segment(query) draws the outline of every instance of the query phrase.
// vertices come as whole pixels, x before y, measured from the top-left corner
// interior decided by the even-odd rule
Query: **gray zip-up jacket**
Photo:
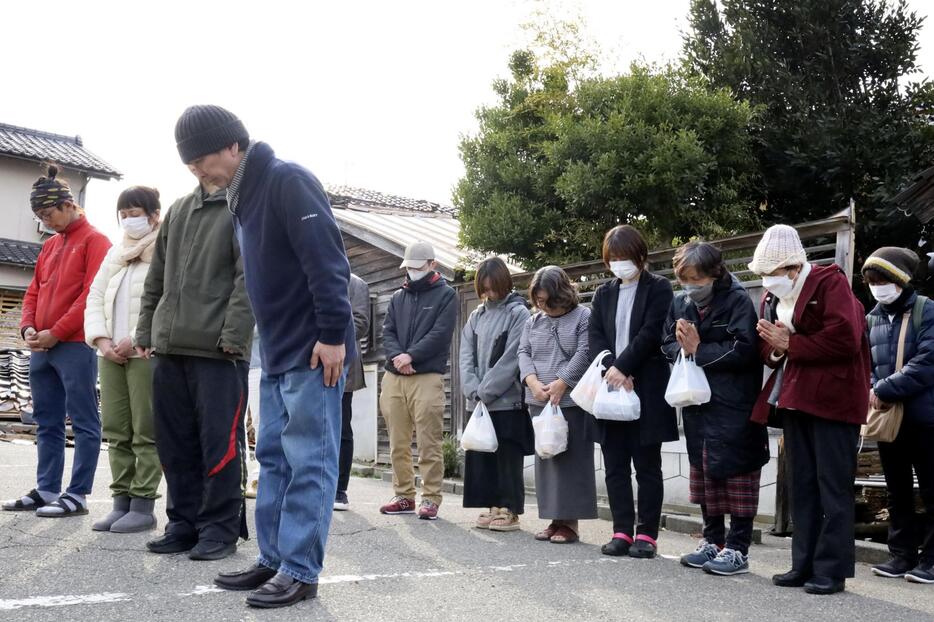
[[[518,347],[524,324],[531,315],[522,296],[513,292],[501,301],[488,301],[478,306],[471,314],[462,331],[459,359],[463,395],[474,405],[477,400],[482,401],[490,411],[517,410],[523,407],[523,393],[519,378]]]

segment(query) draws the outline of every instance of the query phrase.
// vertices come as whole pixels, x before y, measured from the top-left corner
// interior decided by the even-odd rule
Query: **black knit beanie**
[[[216,152],[234,143],[249,139],[249,135],[243,123],[231,112],[221,107],[212,105],[195,105],[186,109],[178,119],[175,129],[177,147],[183,163],[187,164],[205,155]]]
[[[862,272],[864,276],[868,269],[882,274],[889,281],[903,287],[907,287],[914,275],[920,261],[918,255],[909,249],[894,247],[883,247],[873,252],[863,265]]]

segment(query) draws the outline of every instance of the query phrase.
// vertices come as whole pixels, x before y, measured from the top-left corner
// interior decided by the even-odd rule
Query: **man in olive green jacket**
[[[245,438],[242,421],[247,401],[247,381],[254,320],[245,288],[241,257],[223,190],[200,188],[173,203],[162,225],[142,298],[135,345],[142,356],[153,356],[153,405],[157,447],[168,489],[166,535],[147,544],[150,551],[157,553],[189,552],[190,559],[221,559],[235,552],[238,536],[246,537],[243,491]]]

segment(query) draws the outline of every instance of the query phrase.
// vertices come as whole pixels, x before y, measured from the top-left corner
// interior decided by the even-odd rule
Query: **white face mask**
[[[149,218],[145,216],[139,217],[129,217],[121,220],[121,226],[129,237],[133,239],[139,239],[150,233],[154,226],[149,222]]]
[[[412,282],[417,281],[423,278],[432,272],[431,270],[416,270],[408,269],[407,272],[410,281]]]
[[[635,263],[629,260],[624,260],[622,261],[611,261],[609,264],[611,272],[617,277],[625,281],[629,281],[633,279],[638,275],[640,271],[638,267]]]
[[[869,286],[872,296],[879,302],[883,304],[890,304],[896,301],[901,296],[901,291],[897,285],[891,283],[884,285],[871,285]]]
[[[791,294],[794,288],[794,281],[785,274],[780,276],[767,276],[763,277],[762,282],[763,287],[771,293],[781,299],[786,297]]]

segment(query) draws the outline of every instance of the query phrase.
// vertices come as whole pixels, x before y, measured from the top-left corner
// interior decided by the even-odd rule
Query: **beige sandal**
[[[518,515],[506,509],[502,509],[500,514],[493,518],[489,526],[490,531],[504,532],[508,532],[520,530],[519,517]]]
[[[489,529],[492,520],[498,515],[501,508],[491,507],[490,510],[480,513],[475,525],[476,529]]]

